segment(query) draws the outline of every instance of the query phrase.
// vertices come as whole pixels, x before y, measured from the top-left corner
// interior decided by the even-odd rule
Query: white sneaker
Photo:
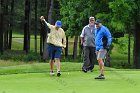
[[[55,74],[52,70],[50,73],[51,76],[54,76]]]

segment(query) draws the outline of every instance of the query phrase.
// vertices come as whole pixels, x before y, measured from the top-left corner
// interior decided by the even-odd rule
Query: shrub
[[[5,51],[3,55],[0,55],[0,59],[4,60],[8,60],[19,61],[23,61],[27,62],[32,61],[36,61],[40,60],[41,57],[40,56],[38,52],[37,54],[31,51],[27,54],[23,51],[15,51],[11,50],[13,51],[9,50],[7,51]]]
[[[115,45],[116,47],[118,52],[122,54],[128,54],[128,35],[125,35],[125,36],[114,40],[113,42],[117,45]],[[130,45],[131,49],[131,54],[133,50],[133,41],[132,43],[133,39],[134,38],[130,38],[132,39],[130,44],[132,45]]]

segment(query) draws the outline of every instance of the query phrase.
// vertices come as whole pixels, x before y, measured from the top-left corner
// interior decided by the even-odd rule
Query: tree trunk
[[[47,35],[43,37],[45,37],[44,45],[43,58],[44,59],[48,59],[48,49],[47,51],[48,44],[46,43],[48,36],[48,30],[46,26],[45,29],[46,27],[45,31],[46,29],[46,34],[44,35]],[[51,0],[49,11],[48,16],[48,22],[52,24],[52,15],[54,6],[53,3],[54,5],[54,0]]]
[[[30,48],[30,37],[31,23],[31,17],[30,4],[30,0],[26,0],[25,3],[25,18],[24,31],[24,49],[26,52],[27,54],[29,52]]]
[[[43,35],[42,36],[43,31],[43,25],[41,21],[40,22],[41,26],[39,27],[41,28],[40,31],[41,29],[40,34],[40,55],[42,58],[43,52],[42,48],[43,49],[42,47],[44,46],[42,45],[43,43],[42,44],[43,37],[42,39]],[[45,0],[41,0],[41,10],[43,10],[44,1],[43,3],[43,1]],[[43,15],[42,13],[41,15]]]
[[[0,12],[0,53],[3,54],[3,25],[4,23],[3,24],[4,18],[3,20],[4,16],[3,12]],[[3,0],[1,0],[0,3],[0,10],[4,11],[3,10]]]
[[[134,56],[133,54],[134,66],[136,68],[140,68],[140,48],[139,50],[140,46],[140,40],[139,42],[140,38],[140,27],[139,18],[140,10],[139,12],[140,8],[139,6],[138,9],[134,10],[134,15],[132,16],[136,16],[134,18],[135,25],[134,23],[135,28],[134,35],[134,53],[133,51]],[[139,5],[138,1],[140,0],[135,0],[135,2],[137,5],[138,7]]]
[[[134,67],[136,68],[140,68],[140,48],[139,50],[140,46],[140,40],[139,42],[140,38],[140,35],[139,37],[140,33],[140,23],[137,21],[135,21],[136,23],[135,27],[136,25],[135,29],[136,28],[134,35]]]
[[[44,29],[43,31],[43,25],[41,21],[40,22],[41,26],[40,37],[40,54],[42,57],[43,53],[43,49],[42,51],[43,45],[42,43],[43,39],[43,33]]]
[[[130,54],[131,56],[130,51],[130,31],[128,31],[128,64],[130,64]]]
[[[83,50],[83,46],[81,46],[81,37],[79,37],[79,57],[83,56],[82,55]]]
[[[65,57],[69,56],[68,55],[68,36],[66,36],[66,44],[65,53]]]
[[[25,50],[27,54],[28,51],[27,46],[27,34],[28,36],[27,32],[27,28],[28,30],[27,25],[27,18],[28,14],[27,16],[28,12],[27,14],[28,10],[28,0],[26,0],[25,3],[25,18],[24,22],[25,20],[24,27],[24,52]]]
[[[44,28],[47,26],[45,24],[41,23],[41,27],[40,38],[40,54],[43,60],[44,54],[43,55],[44,47],[44,42],[46,41],[45,38],[46,40],[46,35],[48,31],[48,28]],[[50,0],[45,1],[47,0],[41,0],[41,10],[43,11],[41,15],[48,15],[48,13],[50,5]],[[48,20],[48,17],[45,16],[45,19]],[[44,9],[45,9],[45,10],[44,11]]]
[[[2,55],[5,48],[6,50],[8,47],[8,0],[1,0],[0,3],[0,11],[1,9],[0,14],[0,30],[1,28],[0,33],[0,51]]]
[[[28,50],[30,50],[30,38],[31,26],[31,0],[28,0]]]
[[[3,29],[4,33],[3,31],[4,37],[4,50],[8,49],[8,17],[9,19],[8,14],[8,0],[4,0],[4,31]]]
[[[12,43],[12,35],[13,23],[14,10],[14,8],[15,0],[12,0],[11,3],[11,13],[10,17],[11,15],[10,20],[10,26],[9,39],[8,49],[11,49]]]
[[[73,59],[76,59],[77,57],[77,47],[78,39],[78,35],[76,34],[74,41],[73,54]]]
[[[35,53],[37,53],[37,25],[38,27],[37,18],[38,20],[37,15],[37,10],[38,4],[38,0],[35,0],[35,30],[34,34],[35,42],[34,41],[35,45]]]
[[[44,26],[44,30],[46,34],[45,35],[45,39],[43,38],[44,47],[43,52],[43,60],[47,60],[49,56],[48,51],[47,47],[48,48],[47,40],[48,36],[48,28],[46,24]],[[43,33],[42,33],[43,35],[45,34]]]
[[[52,24],[52,16],[53,12],[54,8],[53,10],[54,6],[54,3],[53,5],[54,1],[55,0],[51,0],[51,2],[48,15],[48,22]]]

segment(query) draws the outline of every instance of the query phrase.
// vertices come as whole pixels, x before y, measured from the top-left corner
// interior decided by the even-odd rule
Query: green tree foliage
[[[140,61],[139,57],[140,59],[140,52],[139,50],[140,44],[139,40],[140,38],[139,34],[140,36],[140,30],[139,32],[140,26],[140,10],[139,12],[140,8],[140,0],[116,0],[114,1],[109,3],[110,7],[112,10],[112,27],[117,30],[122,30],[120,31],[128,30],[130,32],[133,28],[134,38],[134,58],[133,62],[134,60],[134,65],[136,68],[140,68],[140,64],[139,59]]]
[[[99,18],[103,20],[103,24],[107,26],[113,34],[114,33],[119,31],[127,33],[126,32],[126,31],[129,32],[133,30],[134,36],[134,52],[137,52],[135,53],[134,54],[134,62],[140,69],[140,62],[138,63],[140,52],[138,49],[139,46],[140,48],[140,44],[138,40],[140,39],[139,37],[140,31],[139,32],[140,24],[140,0],[87,0],[60,0],[60,3],[61,7],[60,12],[62,16],[62,20],[66,29],[67,29],[67,33],[69,36],[73,36],[76,35],[76,32],[80,33],[83,26],[88,23],[87,18],[90,16],[95,16],[97,20],[97,18]]]
[[[109,8],[113,9],[112,10],[111,15],[112,13],[112,17],[111,26],[117,31],[122,31],[126,30],[126,26],[131,24],[128,23],[132,21],[131,18],[132,15],[131,15],[133,8],[134,4],[135,3],[131,1],[133,0],[116,0],[114,1],[109,3]]]
[[[72,37],[76,35],[77,33],[80,34],[82,29],[84,25],[88,24],[88,17],[93,16],[96,14],[91,11],[95,8],[93,6],[92,8],[93,2],[93,0],[87,0],[89,1],[85,0],[60,0],[60,6],[61,4],[60,13],[62,15],[62,19],[64,26],[64,27],[67,31],[67,35]]]

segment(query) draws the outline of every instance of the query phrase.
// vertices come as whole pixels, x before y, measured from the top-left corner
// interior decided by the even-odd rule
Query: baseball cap
[[[95,23],[96,24],[102,23],[103,22],[99,19],[97,19]]]
[[[59,20],[57,20],[55,24],[55,26],[60,28],[62,26],[62,22]]]

